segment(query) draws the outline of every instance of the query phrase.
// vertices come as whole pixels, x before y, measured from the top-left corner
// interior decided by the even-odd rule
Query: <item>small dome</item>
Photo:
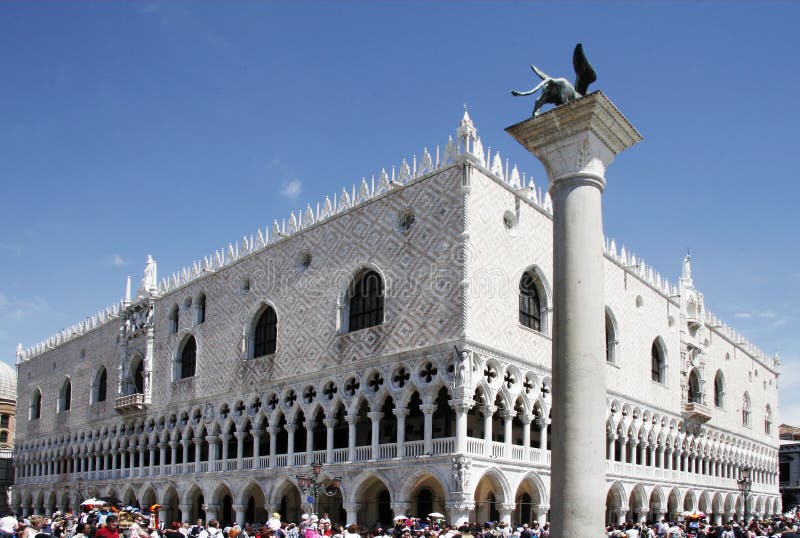
[[[0,399],[16,401],[17,397],[17,376],[15,368],[0,360]]]

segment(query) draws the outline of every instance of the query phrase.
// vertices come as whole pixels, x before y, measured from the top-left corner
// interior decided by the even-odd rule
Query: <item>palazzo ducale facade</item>
[[[546,519],[550,503],[551,412],[552,260],[552,204],[543,189],[483,145],[467,112],[448,143],[315,204],[159,280],[156,262],[149,256],[138,290],[128,281],[124,300],[43,342],[17,352],[19,413],[16,433],[14,509],[25,515],[77,508],[84,496],[113,496],[142,506],[160,503],[165,520],[218,519],[223,523],[263,521],[275,510],[291,521],[312,508],[342,522],[389,522],[395,514],[445,513],[451,522],[503,520],[516,524]],[[697,507],[719,520],[743,514],[745,501],[736,484],[743,468],[753,473],[747,513],[763,515],[779,512],[777,411],[779,359],[767,356],[706,309],[702,293],[695,287],[688,255],[675,285],[613,240],[606,239],[604,260],[607,378],[607,520],[655,520]],[[297,474],[309,474],[311,463],[322,463],[320,478],[328,487],[315,499],[298,486]],[[581,431],[569,432],[570,442],[581,443]]]

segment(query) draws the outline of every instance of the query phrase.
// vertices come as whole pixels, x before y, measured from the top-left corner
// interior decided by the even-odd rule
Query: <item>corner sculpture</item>
[[[530,91],[523,92],[511,90],[513,96],[526,96],[534,94],[541,89],[543,91],[536,100],[533,110],[532,117],[539,116],[541,107],[546,104],[562,105],[577,100],[585,95],[589,85],[597,80],[596,72],[583,53],[582,44],[578,43],[574,49],[573,58],[573,65],[576,76],[574,87],[566,78],[553,78],[543,72],[531,63],[531,69],[543,80]]]

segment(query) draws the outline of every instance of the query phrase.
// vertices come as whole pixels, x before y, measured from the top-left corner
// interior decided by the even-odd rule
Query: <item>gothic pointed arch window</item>
[[[529,270],[524,272],[520,280],[519,287],[519,322],[524,326],[537,331],[542,332],[543,325],[543,306],[541,281],[533,270]]]
[[[608,363],[615,364],[617,363],[617,345],[618,341],[616,320],[609,308],[606,308],[605,313],[605,329],[606,351],[606,360]]]
[[[202,292],[198,297],[195,303],[195,323],[200,324],[204,323],[206,318],[206,295]]]
[[[266,306],[257,317],[253,331],[252,359],[273,354],[277,351],[277,316],[275,310],[270,306]]]
[[[144,392],[144,362],[141,355],[135,354],[128,367],[128,372],[123,382],[122,390],[124,395],[143,394]]]
[[[176,370],[176,379],[183,379],[193,377],[196,371],[196,366],[197,344],[194,336],[189,336],[187,340],[182,345],[179,352],[179,358]]]
[[[384,282],[380,275],[374,270],[367,270],[353,280],[348,292],[348,324],[347,331],[352,332],[382,324],[384,320]]]
[[[170,333],[175,335],[178,331],[179,325],[179,307],[176,303],[172,309],[170,315],[169,321],[170,327]]]
[[[702,404],[702,395],[700,387],[700,381],[699,376],[696,369],[692,369],[689,375],[688,384],[687,402],[692,403]]]
[[[715,407],[719,408],[723,408],[724,404],[724,378],[721,370],[718,370],[715,375],[714,388],[714,401]]]
[[[742,405],[741,409],[742,417],[742,425],[746,427],[751,427],[751,403],[749,395],[747,392],[745,392],[742,399]]]
[[[765,409],[764,426],[764,433],[771,436],[772,430],[772,415],[771,406],[767,405]]]
[[[101,367],[96,374],[92,386],[92,404],[106,401],[107,395],[107,372],[105,367]]]
[[[659,338],[656,338],[653,342],[651,348],[651,379],[656,382],[664,384],[665,380],[666,361],[663,346]]]
[[[62,385],[59,394],[58,408],[58,412],[68,411],[71,409],[72,391],[71,381],[68,377]]]
[[[33,392],[30,402],[29,416],[31,420],[39,419],[41,417],[41,413],[42,395],[40,389],[36,388]]]

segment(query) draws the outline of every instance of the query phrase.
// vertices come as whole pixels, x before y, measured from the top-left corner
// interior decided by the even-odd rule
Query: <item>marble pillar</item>
[[[641,140],[641,136],[603,93],[595,92],[568,104],[563,105],[507,128],[508,132],[543,163],[550,183],[549,190],[553,203],[553,309],[554,313],[552,367],[553,382],[552,433],[552,537],[557,538],[602,534],[604,527],[604,511],[607,486],[605,479],[605,415],[606,405],[605,302],[603,286],[603,226],[601,200],[605,184],[605,170],[617,154]]]

